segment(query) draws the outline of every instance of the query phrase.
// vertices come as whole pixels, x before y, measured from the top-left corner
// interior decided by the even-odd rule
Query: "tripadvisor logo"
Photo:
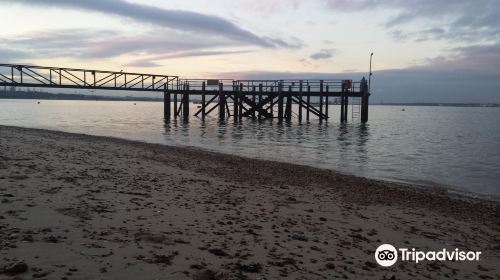
[[[387,267],[393,266],[398,260],[418,263],[422,261],[479,261],[482,252],[468,251],[462,251],[458,249],[452,250],[443,249],[439,251],[430,251],[426,252],[422,251],[417,251],[414,247],[413,249],[401,248],[397,249],[393,246],[389,244],[380,245],[375,252],[375,260],[380,266]]]

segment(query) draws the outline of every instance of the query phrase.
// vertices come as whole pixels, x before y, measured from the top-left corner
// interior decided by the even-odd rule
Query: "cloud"
[[[500,79],[500,43],[496,44],[482,45],[455,48],[451,49],[447,57],[442,56],[434,58],[428,60],[426,65],[416,67],[416,68],[449,70],[453,69],[466,70],[473,70],[478,72],[482,72],[486,74],[498,75]]]
[[[339,12],[363,12],[381,10],[394,14],[388,18],[384,25],[389,29],[398,28],[397,32],[390,33],[397,38],[405,37],[416,38],[417,41],[434,40],[444,40],[457,41],[472,40],[484,42],[496,42],[500,40],[500,6],[497,0],[442,0],[438,1],[434,0],[320,0],[333,10]],[[418,32],[410,31],[406,34],[402,28],[407,25],[414,22],[423,23],[427,28]]]
[[[135,60],[127,64],[128,66],[153,67],[159,66],[162,60],[177,58],[197,56],[206,56],[238,54],[250,52],[250,50],[238,50],[238,45],[233,40],[216,38],[208,36],[202,40],[197,40],[195,35],[181,34],[172,30],[167,31],[161,36],[146,33],[139,36],[128,36],[119,32],[107,30],[65,29],[59,30],[37,31],[0,39],[0,56],[10,61],[21,59],[54,58],[99,59],[115,58],[125,55],[132,56]]]
[[[211,51],[201,50],[199,51],[188,51],[178,52],[170,54],[150,57],[138,60],[133,61],[124,65],[124,66],[143,67],[157,67],[162,65],[153,61],[160,61],[169,59],[173,59],[191,57],[211,56],[226,55],[239,54],[252,52],[248,50],[234,51]]]
[[[151,6],[128,2],[123,0],[15,0],[0,0],[2,2],[30,5],[31,6],[42,6],[64,8],[68,8],[92,11],[128,18],[139,22],[152,24],[157,26],[201,34],[213,35],[244,43],[268,48],[277,47],[287,47],[287,43],[278,44],[274,41],[264,37],[259,36],[251,32],[241,28],[229,21],[220,17],[187,11],[177,10],[172,10]]]
[[[335,50],[333,49],[323,49],[311,55],[310,58],[316,60],[320,60],[332,58],[335,52]]]

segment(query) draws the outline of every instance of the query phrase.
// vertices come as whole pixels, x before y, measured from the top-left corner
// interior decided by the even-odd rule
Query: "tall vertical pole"
[[[170,119],[171,111],[170,96],[170,92],[169,92],[167,87],[167,83],[165,83],[164,86],[164,116],[165,120],[169,120]]]
[[[373,74],[372,71],[372,61],[374,53],[372,52],[370,56],[370,66],[369,73],[368,88],[368,92],[370,92],[371,88],[371,78]]]
[[[226,106],[225,102],[225,98],[223,88],[223,83],[220,83],[219,86],[219,118],[221,121],[225,119],[225,106]]]
[[[205,120],[206,112],[206,85],[205,80],[202,84],[202,120]]]

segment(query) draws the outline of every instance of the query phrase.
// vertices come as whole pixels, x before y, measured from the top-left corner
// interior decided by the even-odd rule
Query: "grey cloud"
[[[169,28],[202,34],[215,35],[244,43],[266,47],[276,47],[276,42],[271,41],[267,38],[261,37],[239,27],[227,20],[220,17],[187,11],[175,10],[171,10],[119,0],[15,0],[0,0],[0,2],[41,6],[68,8],[87,10],[109,14],[129,18],[134,20],[159,26]],[[282,44],[281,48],[287,44]]]
[[[427,65],[421,66],[416,68],[433,69],[447,69],[472,70],[480,72],[489,73],[493,75],[498,75],[500,79],[500,43],[496,44],[482,45],[463,47],[451,49],[448,57],[440,57],[429,59]]]
[[[248,50],[234,51],[214,51],[200,50],[198,51],[178,52],[170,54],[151,57],[134,61],[130,63],[124,65],[124,66],[145,67],[156,67],[162,65],[153,61],[159,61],[163,60],[180,58],[193,57],[210,56],[225,55],[229,55],[247,53],[252,52]]]
[[[335,50],[333,49],[322,49],[322,50],[318,52],[311,55],[310,58],[316,60],[320,60],[332,58],[335,52]]]
[[[102,30],[67,29],[38,32],[33,32],[12,37],[0,39],[0,54],[2,58],[19,59],[66,57],[85,59],[106,58],[118,57],[125,54],[140,57],[135,63],[140,64],[141,59],[147,57],[142,65],[146,65],[146,60],[149,67],[156,66],[154,60],[159,60],[180,57],[238,53],[249,52],[236,50],[228,51],[213,50],[218,48],[237,47],[234,41],[208,37],[203,40],[197,40],[194,36],[187,34],[179,34],[173,31],[167,31],[161,37],[154,34],[145,34],[139,37],[131,37],[114,31]]]
[[[356,0],[323,0],[333,11],[346,12],[352,12],[380,10],[384,10],[395,13],[395,16],[389,18],[385,24],[387,28],[401,28],[406,24],[418,21],[423,22],[432,28],[418,32],[409,32],[403,36],[413,37],[418,41],[442,39],[449,40],[470,40],[495,42],[500,40],[500,6],[497,0],[477,0],[473,1],[467,0]],[[397,38],[403,35],[394,32],[390,33]],[[432,30],[440,32],[434,34]],[[398,33],[402,33],[405,31],[399,30]]]

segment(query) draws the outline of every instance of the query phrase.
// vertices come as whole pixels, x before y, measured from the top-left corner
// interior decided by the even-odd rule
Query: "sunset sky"
[[[284,0],[218,0],[212,1],[190,0],[128,0],[0,0],[1,17],[0,42],[0,62],[37,64],[41,65],[135,71],[177,75],[184,77],[273,78],[281,77],[328,78],[351,77],[358,80],[368,72],[370,52],[374,52],[374,98],[381,101],[442,102],[500,102],[500,4],[498,0],[359,0],[314,0],[306,1]]]

